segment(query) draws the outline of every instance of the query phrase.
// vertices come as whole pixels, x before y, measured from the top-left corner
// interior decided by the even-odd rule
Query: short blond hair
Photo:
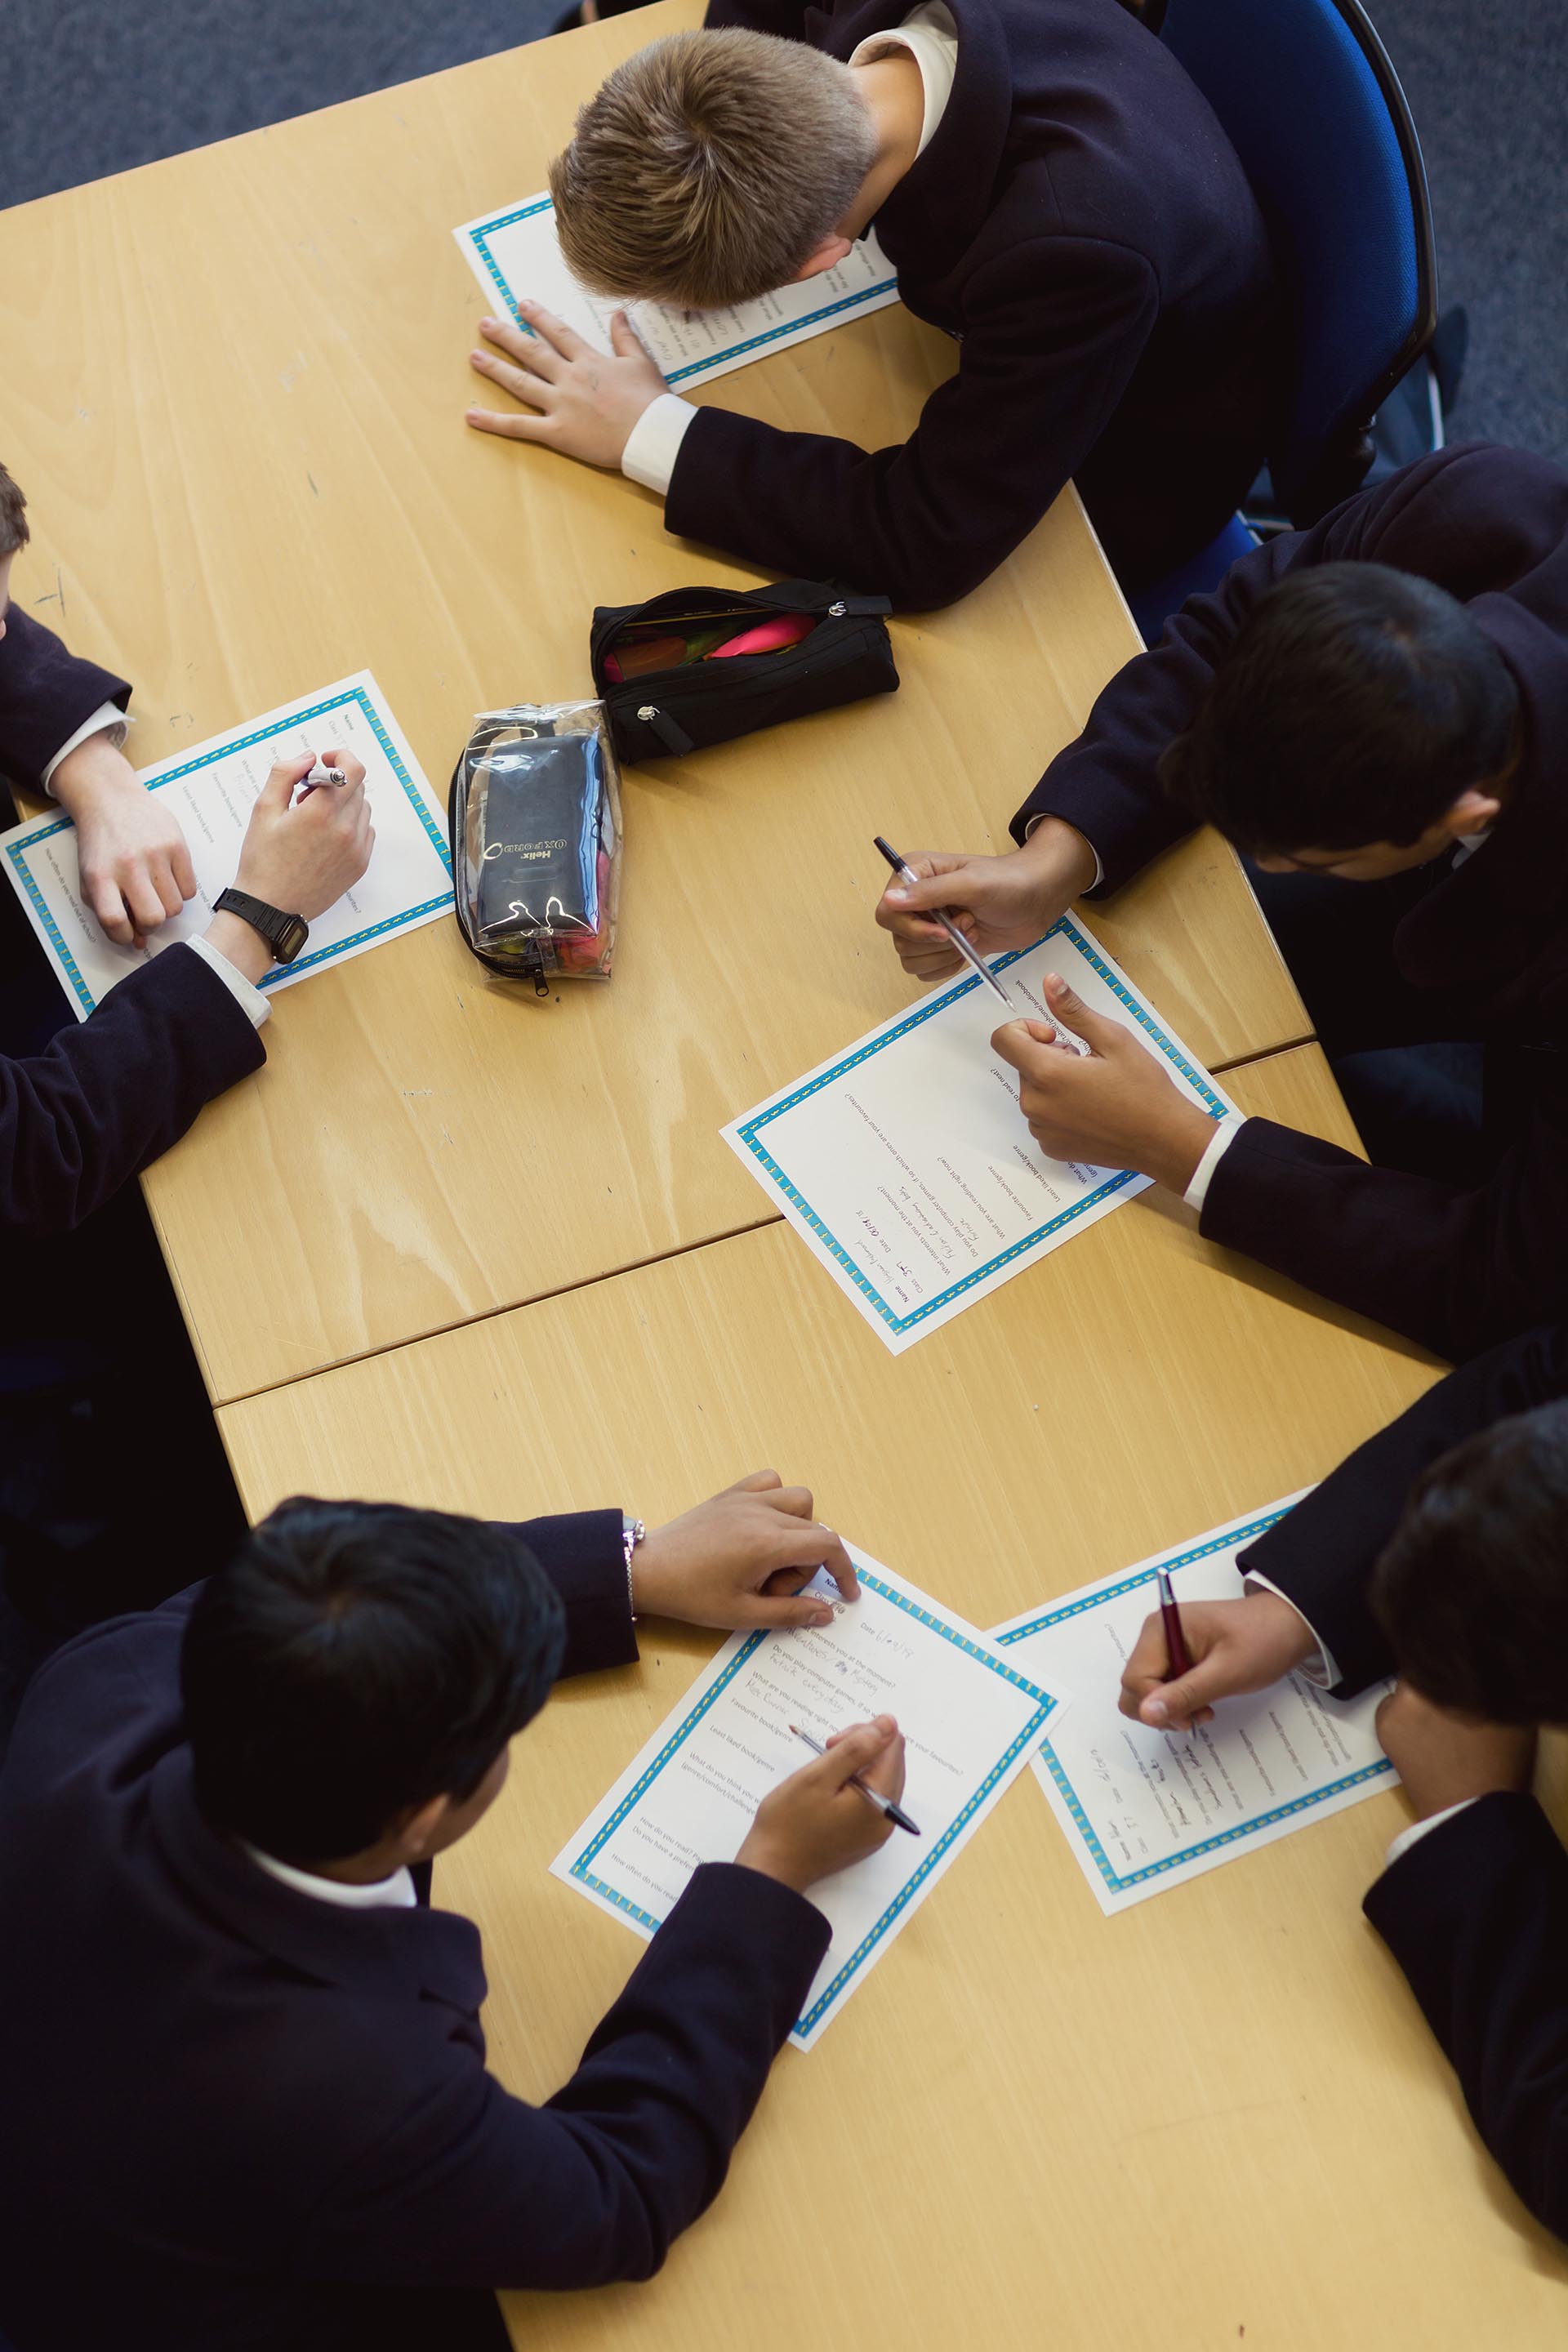
[[[579,113],[574,139],[550,169],[563,256],[576,278],[600,294],[710,309],[752,299],[785,284],[845,217],[876,158],[875,126],[847,67],[803,43],[739,28],[679,33],[649,45],[617,68]]]

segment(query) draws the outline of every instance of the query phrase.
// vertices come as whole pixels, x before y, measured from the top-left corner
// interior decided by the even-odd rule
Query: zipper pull
[[[846,604],[842,600],[830,604],[827,610],[827,617],[845,617],[847,609]]]
[[[692,740],[670,716],[657,706],[644,705],[637,709],[637,720],[649,727],[666,751],[678,754],[690,753],[695,747]]]

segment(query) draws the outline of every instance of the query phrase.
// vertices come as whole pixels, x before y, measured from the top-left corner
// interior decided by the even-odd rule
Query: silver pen
[[[328,768],[318,756],[312,767],[301,781],[302,786],[307,789],[326,786],[342,786],[346,784],[347,779],[343,772],[336,768]]]
[[[926,918],[935,922],[946,934],[954,948],[1006,1007],[1010,1017],[1019,1018],[1017,1009],[997,978],[969,940],[945,912],[940,909],[927,909]],[[882,836],[874,836],[875,845],[902,881],[916,886],[921,879]]]
[[[897,1802],[872,1788],[858,1772],[850,1776],[848,1784],[900,1828],[919,1837],[922,1832]],[[812,1736],[792,1723],[789,1727],[793,1735],[801,1740],[818,1756],[826,1754],[827,1749]]]

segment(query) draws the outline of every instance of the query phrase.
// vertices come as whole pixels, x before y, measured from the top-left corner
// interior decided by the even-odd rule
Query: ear
[[[823,238],[816,248],[787,282],[792,284],[804,282],[836,267],[848,257],[853,249],[852,241],[835,233]]]
[[[1450,806],[1441,821],[1443,829],[1449,838],[1456,840],[1472,837],[1495,824],[1501,813],[1502,803],[1497,797],[1479,788],[1472,787],[1461,793]]]
[[[407,1811],[389,1833],[400,1864],[413,1865],[426,1859],[438,1849],[440,1834],[453,1803],[448,1795],[440,1795]]]

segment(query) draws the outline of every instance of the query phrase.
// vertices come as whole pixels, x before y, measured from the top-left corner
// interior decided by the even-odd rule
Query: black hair
[[[1400,1673],[1434,1704],[1503,1725],[1568,1722],[1568,1402],[1559,1402],[1500,1422],[1443,1455],[1417,1483],[1394,1536],[1377,1564],[1371,1588],[1372,1611],[1389,1639]]]
[[[395,1506],[293,1498],[250,1531],[232,1561],[205,1582],[193,1609],[182,1651],[182,1690],[197,1802],[213,1825],[299,1866],[343,1859],[376,1843],[401,1812],[437,1796],[468,1797],[546,1697],[563,1658],[565,1618],[557,1594],[516,1532],[461,1516]]]
[[[1372,562],[1337,562],[1289,573],[1261,597],[1215,665],[1212,684],[1190,729],[1168,747],[1158,770],[1166,797],[1196,823],[1211,823],[1242,850],[1280,855],[1310,848],[1349,852],[1384,842],[1410,845],[1467,790],[1498,776],[1514,755],[1518,723],[1518,688],[1499,653],[1455,596],[1424,579]]]

